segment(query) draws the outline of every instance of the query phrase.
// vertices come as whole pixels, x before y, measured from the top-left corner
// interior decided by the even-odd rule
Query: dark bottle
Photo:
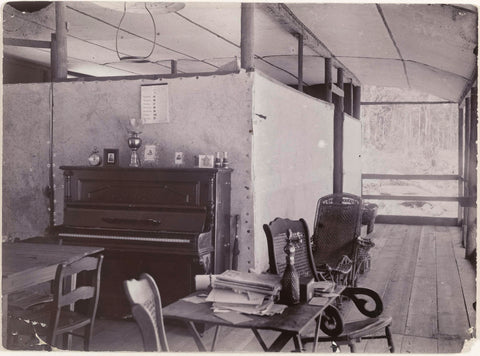
[[[287,253],[286,260],[287,264],[281,281],[282,287],[280,294],[280,302],[287,305],[291,305],[298,304],[300,300],[300,288],[299,277],[298,273],[295,268],[294,263],[294,258],[295,248],[292,243],[291,239],[292,233],[289,228],[287,235],[287,245],[285,248],[285,252]]]

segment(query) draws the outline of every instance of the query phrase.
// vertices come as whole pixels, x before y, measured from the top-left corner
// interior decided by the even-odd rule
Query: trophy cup
[[[128,139],[128,147],[132,150],[130,164],[129,162],[129,167],[140,167],[140,161],[138,156],[137,151],[141,146],[142,142],[141,138],[139,136],[142,132],[143,123],[138,119],[129,119],[129,126],[127,127],[127,131],[130,136]]]

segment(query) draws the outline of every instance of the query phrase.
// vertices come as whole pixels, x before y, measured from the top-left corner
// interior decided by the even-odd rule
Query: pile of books
[[[328,304],[330,298],[335,298],[339,296],[338,294],[334,292],[336,286],[334,282],[328,281],[319,281],[313,283],[313,298],[309,302],[310,305],[315,305],[320,306]]]
[[[248,314],[261,315],[271,315],[277,313],[281,313],[285,308],[285,306],[273,303],[281,288],[281,277],[276,275],[268,274],[260,274],[228,270],[216,276],[212,284],[213,288],[207,297],[206,301],[213,302],[212,306],[214,311],[219,313],[223,312],[232,311]]]

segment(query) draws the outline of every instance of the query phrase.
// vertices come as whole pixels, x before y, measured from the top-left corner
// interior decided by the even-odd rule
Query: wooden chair
[[[143,273],[138,280],[133,279],[124,281],[124,288],[128,299],[132,307],[132,314],[140,329],[144,345],[145,351],[169,351],[164,324],[163,319],[161,300],[158,288],[153,278],[149,274]]]
[[[357,269],[355,268],[356,240],[360,236],[362,212],[362,201],[360,197],[346,193],[336,193],[320,198],[317,204],[312,241],[313,256],[317,269],[324,279],[335,281],[338,284],[342,284],[352,286],[356,285],[356,273]]]
[[[316,333],[312,335],[301,335],[302,344],[313,342],[316,338],[318,342],[331,342],[335,352],[336,345],[348,344],[352,352],[355,352],[355,343],[365,339],[371,339],[386,338],[390,352],[395,352],[390,327],[392,321],[391,317],[380,317],[383,310],[383,304],[379,295],[372,290],[366,288],[346,287],[340,295],[351,300],[362,314],[368,317],[366,319],[344,323],[339,311],[333,305],[326,308],[321,320],[320,327],[325,334],[320,336]],[[308,226],[303,219],[294,221],[287,219],[277,218],[270,223],[263,226],[267,238],[270,272],[277,274],[283,273],[286,263],[286,254],[284,250],[287,233],[289,229],[295,234],[308,237]],[[295,257],[295,266],[300,276],[312,277],[317,281],[322,279],[316,269],[309,239],[307,238],[296,244]],[[373,304],[373,309],[365,307]]]
[[[14,318],[16,321],[20,320],[33,326],[35,337],[46,335],[46,344],[51,347],[57,344],[57,337],[65,334],[80,337],[84,339],[84,350],[89,351],[97,308],[99,295],[101,268],[103,260],[103,255],[95,257],[85,257],[77,261],[67,264],[62,264],[57,267],[54,285],[53,302],[49,304],[42,306],[36,310],[27,310],[16,314]],[[82,282],[73,290],[68,287],[71,282],[71,278],[75,278],[78,273],[78,280]],[[85,310],[83,313],[71,310],[74,305],[80,300]],[[83,335],[72,332],[80,328],[84,329]]]

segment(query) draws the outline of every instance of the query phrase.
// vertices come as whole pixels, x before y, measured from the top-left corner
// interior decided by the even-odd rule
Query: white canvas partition
[[[346,114],[344,114],[344,136],[343,159],[343,191],[361,196],[361,180],[362,166],[361,155],[362,147],[361,149],[362,142],[361,121]]]
[[[277,217],[295,219],[304,218],[312,228],[317,199],[333,191],[333,105],[304,94],[276,82],[257,72],[254,79],[253,159],[254,202],[255,224],[255,265],[258,270],[265,270],[268,266],[268,255],[265,235],[261,226]]]

